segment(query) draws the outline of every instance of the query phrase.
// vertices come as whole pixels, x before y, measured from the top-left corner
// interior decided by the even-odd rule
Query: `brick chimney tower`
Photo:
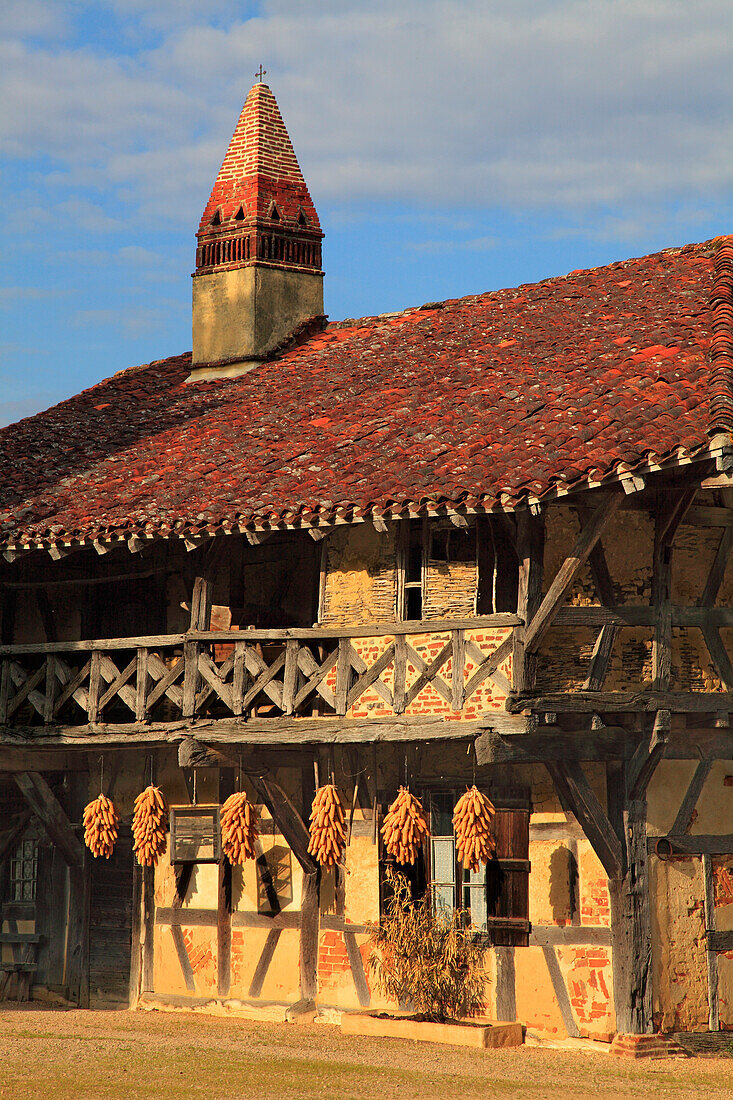
[[[193,366],[191,378],[237,375],[253,367],[304,321],[323,314],[323,272],[321,268],[321,232],[319,220],[273,94],[266,84],[258,82],[251,88],[200,222],[193,285]]]

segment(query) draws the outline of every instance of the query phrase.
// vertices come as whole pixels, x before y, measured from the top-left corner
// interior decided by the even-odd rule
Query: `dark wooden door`
[[[132,840],[129,830],[121,831],[111,859],[91,859],[91,895],[89,967],[90,1008],[128,1007],[129,999],[132,923],[133,866]]]

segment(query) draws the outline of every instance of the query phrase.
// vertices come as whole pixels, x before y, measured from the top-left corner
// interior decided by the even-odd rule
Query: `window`
[[[451,576],[454,595],[468,600],[471,606],[462,614],[492,614],[498,612],[516,612],[518,596],[518,562],[510,518],[498,515],[480,517],[464,526],[457,526],[447,520],[409,520],[401,523],[398,547],[397,616],[399,620],[419,620],[424,617],[429,591],[433,608],[435,593],[441,591],[439,574]],[[475,567],[475,579],[472,583],[465,574],[461,579],[461,564]]]
[[[504,803],[496,812],[494,826],[497,849],[496,857],[475,873],[464,869],[457,861],[452,821],[453,810],[462,792],[462,788],[431,791],[422,802],[429,809],[431,834],[429,845],[429,888],[433,903],[438,909],[450,910],[460,908],[470,912],[472,924],[480,931],[487,933],[493,945],[527,945],[529,933],[529,803],[524,792],[514,792],[503,799],[491,798]]]
[[[10,864],[9,897],[11,902],[31,902],[35,900],[38,868],[38,839],[31,837],[26,837],[19,842],[11,859]]]
[[[477,614],[490,614],[500,612],[516,612],[518,599],[518,559],[508,517],[501,515],[479,517],[477,528],[478,581],[476,607]]]
[[[411,520],[401,526],[401,539],[399,569],[401,588],[398,598],[399,604],[398,617],[403,620],[421,620],[423,612],[426,520]]]

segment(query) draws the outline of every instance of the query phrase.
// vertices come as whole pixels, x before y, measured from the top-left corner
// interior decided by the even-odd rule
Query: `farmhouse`
[[[725,237],[528,285],[335,324],[324,317],[320,223],[271,90],[261,82],[251,89],[199,226],[193,282],[193,352],[127,370],[1,433],[0,542],[0,996],[58,993],[83,1006],[222,1003],[352,1009],[381,1004],[369,982],[367,924],[379,917],[387,855],[379,830],[401,785],[421,798],[432,832],[409,871],[414,893],[467,911],[487,950],[487,1013],[564,1036],[733,1028],[733,570],[733,244]],[[452,808],[474,781],[495,805],[496,856],[476,872],[465,871],[456,858]],[[308,817],[315,790],[332,779],[342,793],[348,837],[343,864],[323,868],[308,851]],[[141,867],[132,856],[133,799],[152,781],[172,807],[167,850],[156,866]],[[255,859],[233,867],[222,854],[219,807],[236,790],[245,790],[262,815]],[[123,819],[112,857],[95,859],[82,843],[82,811],[102,789]]]

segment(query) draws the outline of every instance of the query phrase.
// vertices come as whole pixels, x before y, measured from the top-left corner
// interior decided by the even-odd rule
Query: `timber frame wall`
[[[611,935],[618,1030],[642,1033],[652,1030],[651,925],[648,883],[648,851],[662,856],[680,852],[702,856],[709,884],[711,855],[733,853],[733,837],[692,837],[689,832],[694,808],[713,760],[733,759],[733,666],[721,632],[733,626],[733,607],[718,604],[733,541],[732,479],[708,466],[653,479],[628,478],[622,488],[590,491],[556,506],[575,509],[581,528],[551,577],[545,577],[546,514],[528,508],[506,517],[519,561],[518,613],[460,619],[247,632],[240,636],[208,630],[215,562],[195,580],[189,631],[173,635],[17,645],[4,638],[0,654],[0,762],[8,771],[34,776],[74,752],[187,745],[188,758],[231,763],[239,752],[334,743],[475,741],[478,764],[484,768],[541,763],[547,768],[562,806],[577,819],[608,875],[612,910]],[[630,511],[653,518],[652,587],[648,603],[620,602],[603,543]],[[302,997],[311,999],[316,977],[307,915],[317,905],[318,873],[304,849],[304,822],[292,805],[264,783],[259,793],[306,873],[301,937]],[[664,757],[699,762],[668,837],[647,840],[646,789]],[[717,532],[717,547],[695,603],[673,603],[675,542],[683,525]],[[582,681],[557,691],[539,687],[551,632],[561,630],[569,654],[579,633],[591,629],[596,635]],[[720,689],[700,691],[674,681],[674,633],[699,630],[717,674]],[[607,687],[612,657],[625,631],[643,628],[652,633],[650,678],[623,688]],[[707,896],[711,1026],[717,1021],[714,987],[716,953],[730,948],[730,934],[715,931],[713,905]],[[580,761],[602,762],[607,774],[607,801],[603,806]],[[577,583],[587,569],[596,593],[592,603],[572,602]],[[481,690],[489,690],[489,705],[480,717],[471,717],[471,700]],[[142,877],[143,923],[148,919],[150,884]],[[358,648],[365,639],[376,643],[378,652],[365,659]],[[33,780],[25,781],[30,805],[37,811]],[[429,712],[416,707],[424,691],[432,698]],[[65,842],[76,836],[70,826],[59,834]],[[357,716],[368,694],[373,709]]]

